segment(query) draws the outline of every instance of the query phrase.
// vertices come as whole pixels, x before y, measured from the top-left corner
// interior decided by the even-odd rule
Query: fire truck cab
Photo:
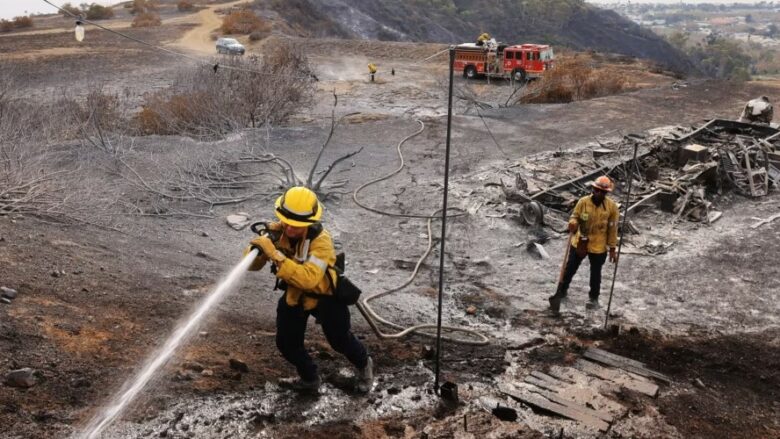
[[[455,46],[455,72],[460,73],[466,78],[472,79],[478,76],[495,77],[520,81],[540,77],[544,71],[554,67],[554,54],[551,46],[547,45],[534,44],[508,45],[499,43],[494,45],[467,43]]]

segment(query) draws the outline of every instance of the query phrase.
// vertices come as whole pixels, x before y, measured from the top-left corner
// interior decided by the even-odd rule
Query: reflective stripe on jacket
[[[305,310],[315,309],[319,299],[310,295],[305,295],[306,292],[323,295],[332,295],[331,284],[335,285],[336,279],[329,267],[335,266],[336,254],[331,237],[328,231],[324,229],[314,238],[310,240],[306,237],[299,240],[294,248],[287,236],[283,234],[275,246],[287,257],[277,269],[276,276],[287,283],[286,299],[287,305],[294,306],[302,304]],[[260,270],[268,259],[264,254],[257,257],[248,270],[254,271]],[[325,277],[326,271],[331,275],[332,283]],[[277,225],[273,224],[269,228],[273,229]]]
[[[618,237],[617,232],[618,228],[619,212],[617,204],[610,197],[605,197],[603,203],[597,207],[592,200],[592,194],[581,198],[577,203],[570,217],[569,223],[574,224],[579,224],[584,223],[585,231],[588,238],[588,252],[597,254],[606,253],[607,247],[612,248],[617,248]],[[582,227],[580,227],[574,237],[572,242],[572,246],[577,247],[580,237]]]

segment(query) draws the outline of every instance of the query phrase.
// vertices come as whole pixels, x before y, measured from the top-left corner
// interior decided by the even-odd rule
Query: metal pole
[[[449,164],[450,158],[452,114],[453,89],[455,50],[452,46],[449,49],[449,82],[448,105],[445,159],[444,184],[440,254],[439,279],[437,328],[436,349],[435,380],[434,391],[439,394],[441,347],[441,328],[444,276],[444,267],[445,247],[446,229],[448,205]]]
[[[634,141],[634,148],[633,157],[628,175],[628,185],[624,207],[623,220],[620,229],[620,235],[617,253],[617,260],[614,265],[614,269],[610,291],[608,305],[606,312],[604,328],[605,330],[608,324],[617,270],[622,248],[624,233],[628,215],[628,209],[630,202],[630,196],[632,187],[633,175],[633,168],[636,161],[638,148],[638,143]]]

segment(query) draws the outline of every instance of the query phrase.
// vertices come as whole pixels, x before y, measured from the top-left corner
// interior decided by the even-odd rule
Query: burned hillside
[[[214,19],[242,2],[210,3],[199,11],[179,12],[174,2],[160,2],[165,11],[159,30],[133,30],[127,11],[109,25],[186,57],[147,46],[135,51],[88,27],[86,45],[74,45],[72,20],[21,34],[0,35],[0,53],[12,53],[11,81],[0,81],[0,419],[4,436],[14,439],[184,437],[361,438],[758,438],[779,436],[780,285],[775,262],[779,257],[778,131],[752,116],[780,93],[778,80],[738,82],[703,80],[684,82],[610,56],[598,57],[602,66],[637,82],[630,88],[559,104],[506,104],[517,88],[511,81],[454,79],[458,95],[449,128],[447,72],[442,44],[274,37],[247,43],[245,57],[215,54]],[[367,394],[359,385],[367,370],[349,359],[315,318],[308,318],[302,350],[319,365],[308,389],[289,385],[297,370],[280,352],[278,309],[288,301],[275,258],[258,272],[245,269],[268,242],[278,212],[288,221],[319,221],[312,239],[328,237],[345,263],[337,267],[363,291],[360,306],[347,305],[351,332],[373,360],[373,383]],[[600,308],[589,307],[589,275],[578,272],[557,315],[548,309],[572,245],[567,224],[577,200],[594,192],[593,180],[608,177],[615,183],[610,197],[626,212],[618,264],[604,265]],[[301,81],[278,78],[264,59],[279,48]],[[178,121],[157,132],[136,129],[145,105],[163,120]],[[291,185],[317,190],[296,207],[285,200]],[[281,253],[272,240],[270,254],[286,264],[299,255]],[[440,233],[444,193],[448,199],[446,234]],[[441,345],[435,338],[439,310],[443,327]],[[379,66],[373,82],[368,75],[368,63]],[[281,99],[278,114],[265,102]]]
[[[573,49],[616,53],[655,61],[666,68],[682,73],[689,72],[693,66],[683,53],[673,47],[662,38],[611,11],[601,9],[579,0],[569,0],[509,2],[486,1],[426,2],[368,1],[334,0],[322,1],[297,0],[293,2],[256,2],[264,6],[268,4],[302,35],[320,37],[326,36],[395,41],[413,41],[455,43],[471,41],[475,36],[487,31],[501,40],[512,44],[529,42],[567,46]],[[324,24],[312,27],[311,23]],[[309,29],[316,29],[316,35]]]

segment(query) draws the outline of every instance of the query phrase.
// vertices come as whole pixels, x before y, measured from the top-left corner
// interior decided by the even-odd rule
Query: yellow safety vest
[[[294,247],[284,233],[275,245],[287,258],[278,268],[276,276],[287,283],[286,301],[288,305],[295,306],[302,304],[305,310],[315,309],[319,299],[303,293],[312,293],[322,295],[332,295],[331,285],[335,285],[337,281],[335,275],[327,268],[334,266],[336,259],[336,254],[331,237],[328,231],[323,229],[314,239],[301,238]],[[249,267],[250,271],[260,270],[267,261],[266,256],[261,254]],[[280,230],[279,224],[275,223],[268,227],[272,230]],[[331,276],[330,282],[326,277],[326,273]]]
[[[610,197],[605,197],[603,203],[597,207],[592,200],[592,194],[579,199],[570,217],[569,223],[574,224],[581,225],[576,233],[572,242],[573,247],[577,247],[583,227],[589,242],[588,245],[588,252],[599,254],[607,252],[607,247],[616,249],[618,241],[617,230],[618,230],[619,210],[617,205]]]

